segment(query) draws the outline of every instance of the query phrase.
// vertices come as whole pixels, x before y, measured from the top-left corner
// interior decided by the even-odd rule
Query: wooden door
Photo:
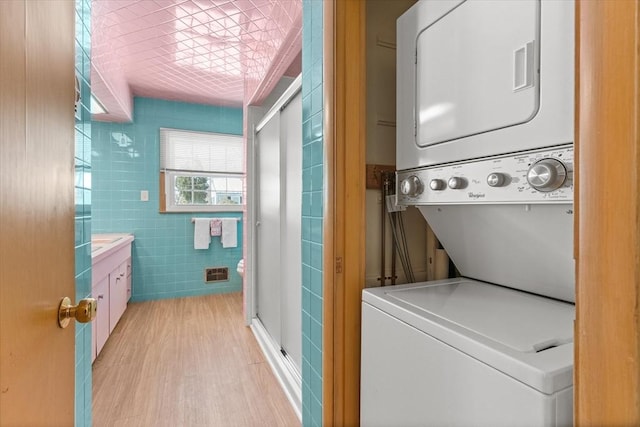
[[[75,324],[63,330],[57,326],[57,309],[62,296],[74,297],[74,75],[74,1],[16,1],[0,1],[0,425],[59,425],[70,426],[74,424],[74,356]]]

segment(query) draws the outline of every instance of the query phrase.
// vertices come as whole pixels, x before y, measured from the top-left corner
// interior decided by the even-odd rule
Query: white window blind
[[[160,166],[162,170],[184,171],[231,174],[244,172],[243,163],[243,136],[198,132],[160,128]]]

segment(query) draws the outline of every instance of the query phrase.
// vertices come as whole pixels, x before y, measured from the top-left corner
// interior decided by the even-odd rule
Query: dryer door
[[[418,34],[416,48],[416,141],[419,146],[424,147],[526,122],[537,114],[539,103],[540,0],[517,1],[465,1]]]

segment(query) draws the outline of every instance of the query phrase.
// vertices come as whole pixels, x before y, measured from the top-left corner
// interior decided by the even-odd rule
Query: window
[[[243,153],[243,141],[242,136],[187,131],[162,128],[160,132],[161,152],[160,157],[161,181],[164,185],[164,197],[161,197],[161,211],[172,212],[213,211],[241,211],[243,207],[243,186],[244,182]]]

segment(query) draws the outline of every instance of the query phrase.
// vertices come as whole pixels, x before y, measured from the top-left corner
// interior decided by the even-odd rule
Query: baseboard
[[[268,333],[259,319],[254,317],[250,326],[253,333],[272,370],[290,402],[299,419],[302,421],[302,405],[301,382],[301,377],[295,370],[292,363],[281,353],[279,348]]]

